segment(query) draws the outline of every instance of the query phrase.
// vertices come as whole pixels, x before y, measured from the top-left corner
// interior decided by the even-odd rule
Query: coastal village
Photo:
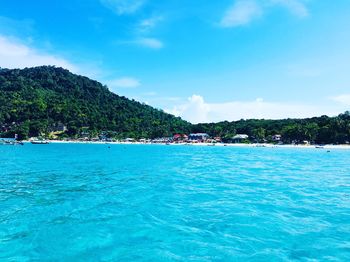
[[[93,142],[117,142],[122,143],[165,144],[196,144],[203,143],[207,144],[228,143],[244,144],[264,142],[265,143],[282,143],[282,136],[278,134],[271,137],[270,141],[266,140],[260,141],[246,134],[237,134],[229,138],[222,139],[220,136],[212,137],[206,133],[196,133],[184,134],[178,133],[168,137],[162,137],[151,139],[143,138],[137,139],[129,137],[121,139],[111,138],[106,131],[94,136],[93,137],[87,128],[80,133],[79,137],[75,138],[61,137],[69,128],[60,122],[52,125],[48,128],[48,134],[43,134],[38,137],[32,137],[27,140],[30,141],[49,141]],[[18,125],[18,123],[14,122],[10,125],[0,125],[0,133],[6,133]],[[0,138],[0,144],[8,143],[9,144],[13,143],[18,140],[18,136],[16,133],[15,136],[10,138]],[[308,144],[307,140],[304,144]]]
[[[206,133],[192,133],[190,134],[175,134],[171,137],[164,137],[152,139],[145,139],[143,138],[138,140],[132,138],[128,138],[120,140],[115,140],[104,137],[98,138],[93,139],[93,141],[117,142],[132,143],[143,143],[164,144],[216,144],[220,143],[237,144],[246,144],[255,143],[258,141],[251,141],[248,135],[244,134],[238,134],[234,135],[231,139],[227,139],[224,142],[221,137],[211,137]],[[273,143],[281,143],[281,135],[277,135],[273,137]],[[85,141],[89,141],[86,137]],[[80,139],[80,141],[84,140],[84,139]]]
[[[68,129],[63,123],[57,123],[48,128],[49,134],[43,134],[37,137],[30,137],[29,139],[21,141],[16,133],[13,137],[4,137],[0,138],[0,145],[15,145],[19,144],[22,145],[26,142],[29,142],[33,144],[48,144],[51,142],[60,142],[65,143],[69,142],[78,143],[113,143],[136,144],[154,144],[179,145],[183,144],[188,145],[196,144],[201,145],[201,144],[208,145],[226,145],[230,144],[243,145],[241,144],[258,146],[277,145],[284,145],[281,133],[269,137],[269,139],[258,139],[255,137],[244,134],[236,134],[228,138],[227,137],[223,138],[218,136],[212,137],[206,133],[193,133],[187,134],[177,133],[172,136],[155,138],[154,139],[144,138],[137,139],[130,137],[119,139],[111,137],[107,131],[101,132],[98,135],[92,136],[88,129],[83,130],[78,137],[62,137]],[[0,125],[0,133],[4,133],[9,131],[18,125],[18,123],[14,122],[10,125]],[[303,141],[292,141],[291,145],[305,145],[303,146],[314,145],[309,141],[305,140]]]
[[[261,143],[278,144],[282,145],[282,136],[278,134],[272,136],[270,141],[266,140],[260,141],[252,137],[250,137],[246,134],[237,134],[229,138],[223,139],[220,137],[212,137],[206,133],[198,133],[182,134],[178,133],[168,137],[161,137],[152,139],[142,138],[138,139],[132,138],[117,139],[109,137],[107,132],[102,132],[98,135],[92,138],[90,133],[86,131],[81,132],[80,137],[76,138],[59,138],[60,135],[67,131],[67,127],[60,123],[50,127],[50,134],[37,137],[32,137],[24,141],[19,140],[17,134],[9,138],[0,138],[0,145],[9,144],[23,144],[23,142],[30,142],[34,144],[47,144],[51,142],[64,142],[87,143],[111,143],[144,144],[206,144],[210,145],[223,144],[250,144],[254,143],[258,144]],[[3,125],[0,131],[8,131],[9,126]],[[306,145],[310,144],[307,140],[302,143]]]
[[[132,138],[117,139],[109,137],[108,132],[101,132],[98,136],[92,137],[90,132],[87,130],[81,132],[78,138],[61,138],[60,136],[67,131],[67,127],[63,123],[58,123],[49,127],[49,135],[42,134],[40,137],[32,137],[28,139],[29,142],[44,141],[47,143],[50,141],[75,142],[101,142],[132,143],[155,144],[198,144],[203,143],[207,144],[228,143],[244,144],[257,143],[265,143],[282,144],[282,136],[278,134],[272,136],[271,141],[263,140],[264,141],[259,141],[253,137],[250,137],[246,134],[237,134],[229,138],[223,139],[217,136],[213,137],[206,133],[198,133],[182,134],[178,133],[168,137],[161,137],[152,139],[142,138],[138,139]],[[18,144],[18,136],[16,133],[15,136],[10,138],[0,138],[0,144],[11,144],[17,142]],[[5,133],[18,124],[14,122],[12,125],[0,125],[0,133]],[[304,144],[309,144],[306,140]]]

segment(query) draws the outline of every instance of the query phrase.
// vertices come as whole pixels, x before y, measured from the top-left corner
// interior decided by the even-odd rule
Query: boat
[[[33,144],[49,144],[49,141],[45,140],[34,140],[30,142]]]
[[[0,138],[0,145],[23,145],[25,144],[21,141],[17,141],[17,138]]]

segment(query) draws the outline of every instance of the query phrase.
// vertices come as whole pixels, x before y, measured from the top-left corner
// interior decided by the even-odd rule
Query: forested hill
[[[348,111],[333,117],[325,116],[302,119],[290,119],[274,120],[256,119],[242,120],[231,122],[226,121],[217,123],[199,124],[192,127],[192,132],[205,132],[212,136],[219,136],[228,141],[236,134],[248,134],[250,142],[277,142],[272,138],[276,135],[280,135],[282,143],[301,143],[305,141],[318,144],[341,144],[350,143],[350,112]]]
[[[181,119],[151,107],[115,94],[109,91],[107,87],[98,82],[85,77],[73,74],[67,70],[50,66],[21,69],[0,69],[0,132],[2,136],[9,136],[17,133],[22,138],[39,135],[48,132],[58,125],[63,125],[67,127],[66,135],[71,137],[83,133],[97,134],[103,131],[108,131],[119,137],[158,137],[170,135],[174,133],[186,133],[190,131],[191,124]]]
[[[13,137],[17,133],[21,139],[29,137],[54,133],[61,137],[80,137],[84,136],[95,137],[104,132],[108,137],[119,138],[152,138],[170,136],[176,133],[204,132],[213,137],[220,137],[225,141],[230,141],[235,134],[245,134],[250,137],[246,142],[274,142],[273,137],[279,134],[283,143],[301,142],[305,140],[314,143],[350,143],[350,112],[333,117],[324,116],[305,119],[261,120],[243,120],[231,122],[225,121],[224,122],[193,125],[181,119],[151,107],[115,94],[109,91],[107,87],[86,77],[75,75],[64,69],[47,66],[18,70],[0,69],[0,136]],[[64,126],[64,132],[55,132]]]

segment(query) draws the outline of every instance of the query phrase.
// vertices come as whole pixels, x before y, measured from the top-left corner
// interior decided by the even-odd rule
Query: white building
[[[249,137],[248,135],[244,134],[237,134],[233,137],[232,138],[233,142],[235,143],[239,143],[243,142],[243,141],[248,139]]]
[[[193,133],[191,134],[190,134],[188,139],[191,141],[195,141],[202,142],[207,141],[205,140],[209,139],[209,135],[206,133]]]
[[[272,140],[276,142],[277,142],[281,141],[282,137],[281,135],[277,134],[273,136],[272,135]]]

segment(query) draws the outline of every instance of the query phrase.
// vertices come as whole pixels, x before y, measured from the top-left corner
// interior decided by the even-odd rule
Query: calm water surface
[[[27,144],[23,146],[0,146],[0,261],[350,261],[350,151],[342,150],[302,149],[250,148],[137,145],[90,145],[68,144],[33,145]]]

